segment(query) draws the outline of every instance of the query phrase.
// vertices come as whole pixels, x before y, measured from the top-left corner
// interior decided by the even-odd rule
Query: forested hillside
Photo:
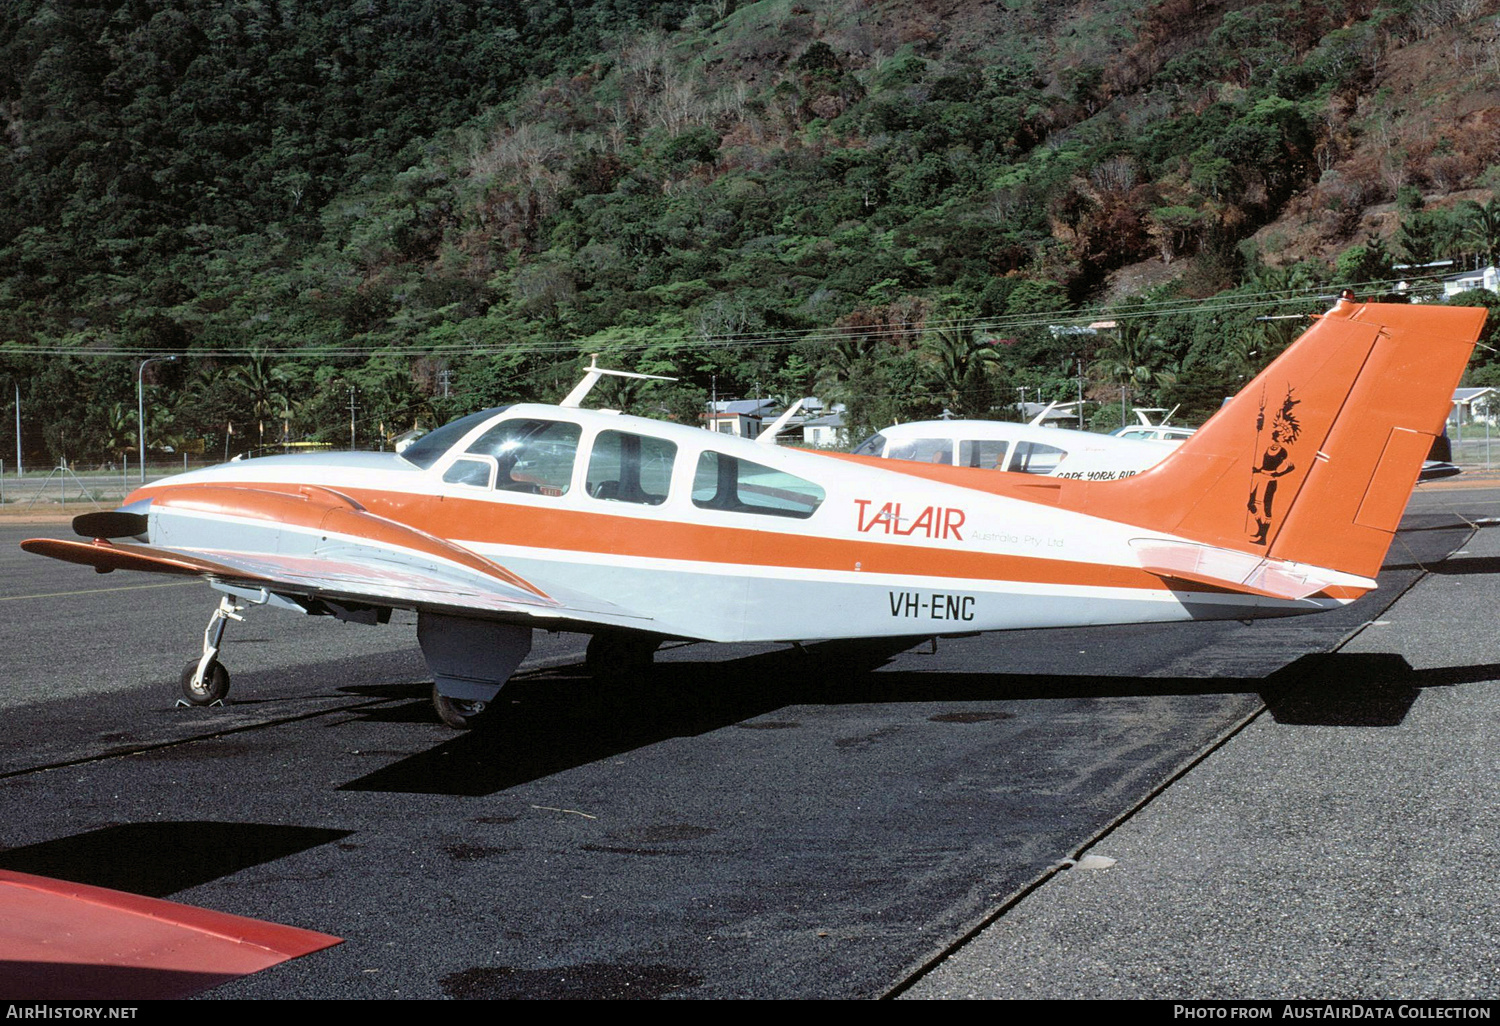
[[[709,396],[810,395],[847,403],[856,428],[940,413],[1000,416],[1022,387],[1065,399],[1081,366],[1101,423],[1119,419],[1118,397],[1206,412],[1296,335],[1295,321],[1255,321],[1256,315],[1315,312],[1339,285],[1373,293],[1453,269],[1394,269],[1394,264],[1493,261],[1500,244],[1500,0],[1036,0],[600,2],[193,0],[13,0],[0,13],[0,371],[9,412],[19,385],[28,459],[106,460],[135,443],[135,372],[144,355],[180,355],[148,366],[150,438],[217,451],[231,422],[240,448],[283,437],[347,439],[352,388],[361,446],[498,401],[559,398],[589,352],[614,365],[682,378],[618,393],[613,401],[640,411],[692,419]],[[1118,327],[1093,334],[1053,330],[1109,317]],[[13,414],[0,425],[0,450],[14,451]]]

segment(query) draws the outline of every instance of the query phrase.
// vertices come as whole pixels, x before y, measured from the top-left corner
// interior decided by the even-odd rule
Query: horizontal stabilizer
[[[1220,587],[1237,592],[1288,600],[1304,599],[1335,587],[1368,590],[1376,588],[1376,581],[1334,571],[1260,557],[1253,554],[1201,544],[1160,539],[1134,539],[1131,546],[1142,569],[1168,580],[1174,579]]]
[[[9,1000],[94,1001],[130,1001],[180,998],[343,942],[340,937],[105,888],[0,869],[0,990]]]

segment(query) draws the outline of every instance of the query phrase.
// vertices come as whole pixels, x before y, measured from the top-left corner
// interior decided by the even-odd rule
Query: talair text
[[[870,508],[875,505],[874,500],[857,500],[857,530],[862,533],[880,532],[889,535],[903,536],[920,535],[928,538],[964,540],[958,530],[967,519],[962,509],[927,505],[915,518],[903,517],[901,503],[888,501],[871,514]]]

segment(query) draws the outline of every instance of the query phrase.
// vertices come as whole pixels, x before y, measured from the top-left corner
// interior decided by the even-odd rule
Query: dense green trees
[[[342,0],[316,7],[287,0],[17,0],[0,11],[0,375],[49,426],[28,428],[27,449],[104,460],[120,445],[140,356],[179,351],[182,362],[148,368],[163,422],[149,433],[220,448],[232,424],[238,449],[291,436],[347,441],[350,403],[361,446],[486,404],[563,395],[585,354],[683,379],[618,397],[645,410],[691,419],[714,387],[721,397],[812,393],[848,404],[852,424],[1004,410],[1020,385],[1066,399],[1082,384],[1107,401],[1127,382],[1138,399],[1204,414],[1278,345],[1251,317],[1336,282],[1387,282],[1395,264],[1495,256],[1495,202],[1429,203],[1402,191],[1396,233],[1353,241],[1338,259],[1278,282],[1246,240],[1302,199],[1340,218],[1359,211],[1348,179],[1322,174],[1362,130],[1346,119],[1408,15],[1355,0],[1332,6],[1277,0],[1232,10],[1171,0],[1122,0],[1061,42],[1037,34],[1060,20],[1026,0],[921,31],[903,5],[833,1],[694,4],[607,0],[522,4],[492,0]],[[1177,284],[1144,297],[1113,332],[1052,332],[1100,318],[1113,273],[1151,257],[1174,269]],[[1392,198],[1408,166],[1365,177],[1361,202]]]

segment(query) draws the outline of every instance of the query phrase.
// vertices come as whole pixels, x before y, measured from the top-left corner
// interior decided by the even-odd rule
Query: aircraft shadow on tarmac
[[[0,983],[10,995],[25,995],[28,1000],[43,1000],[76,1003],[83,1000],[115,1001],[141,1001],[185,998],[234,979],[244,974],[183,971],[162,968],[45,961],[0,960]]]
[[[1261,694],[1277,723],[1292,725],[1365,726],[1397,726],[1423,689],[1500,680],[1500,664],[1443,667],[1415,670],[1402,655],[1386,653],[1324,653],[1307,655],[1267,678]]]
[[[1421,569],[1437,575],[1448,576],[1460,576],[1500,574],[1500,557],[1473,557],[1442,561],[1438,563],[1425,565],[1413,564],[1388,565],[1385,569],[1390,570]]]
[[[0,852],[0,868],[159,898],[233,874],[251,866],[269,862],[344,838],[349,832],[320,828],[232,822],[193,821],[122,824]]]
[[[1307,655],[1263,678],[1114,676],[892,671],[873,673],[914,644],[912,639],[892,639],[883,643],[828,643],[722,661],[664,662],[640,677],[606,686],[594,684],[575,667],[536,671],[513,679],[491,723],[342,785],[341,790],[483,796],[672,738],[697,735],[728,727],[773,729],[797,724],[755,720],[790,706],[914,703],[990,703],[1259,693],[1277,723],[1292,725],[1393,726],[1400,723],[1423,688],[1500,679],[1500,665],[1414,670],[1400,655],[1339,653]],[[364,712],[366,719],[397,722],[432,720],[424,685],[346,689],[411,701]],[[1018,714],[989,707],[946,714],[947,718],[1005,719]]]

